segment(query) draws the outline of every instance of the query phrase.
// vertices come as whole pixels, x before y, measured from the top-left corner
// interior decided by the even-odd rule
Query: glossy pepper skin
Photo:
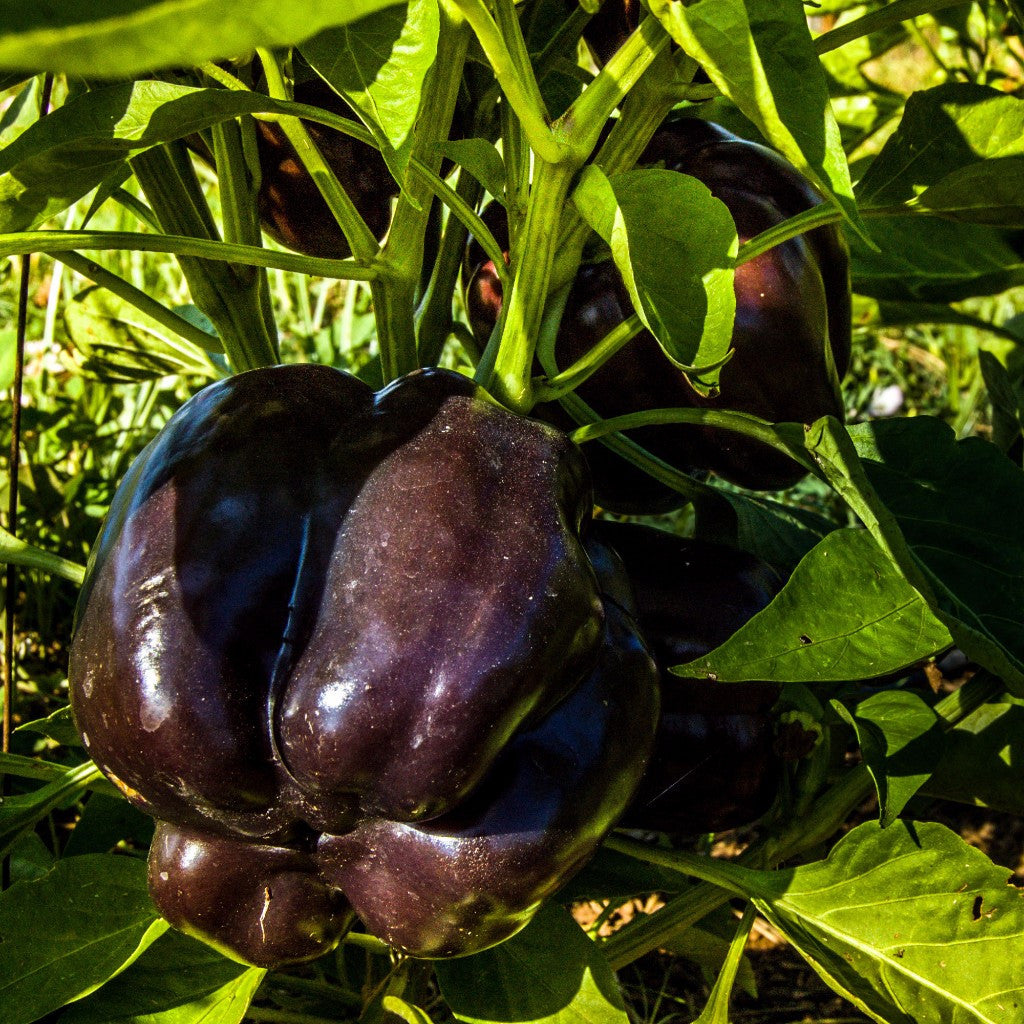
[[[577,389],[578,395],[605,418],[656,408],[733,409],[774,421],[810,422],[826,414],[844,416],[836,384],[848,368],[851,339],[851,313],[847,249],[838,228],[831,225],[787,241],[737,268],[734,284],[737,302],[732,358],[721,371],[718,394],[702,397],[666,358],[651,334],[643,332]],[[730,209],[742,242],[822,200],[796,170],[770,149],[737,138],[721,128],[695,118],[680,118],[659,129],[637,164],[659,165],[697,177]],[[711,470],[728,481],[750,489],[782,489],[796,483],[805,472],[787,456],[729,431],[679,424],[636,429],[629,436],[656,455],[685,472]],[[569,295],[556,343],[557,364],[565,369],[632,313],[631,301],[611,261],[581,267]],[[592,443],[587,450],[598,502],[611,510],[627,513],[660,512],[675,508],[684,500],[602,446]],[[500,310],[500,283],[480,250],[471,247],[467,254],[467,306],[473,331],[486,335]],[[555,407],[544,407],[536,413],[568,427],[567,416]],[[491,215],[491,223],[501,219],[500,207]]]
[[[614,550],[625,565],[635,597],[637,618],[662,676],[662,711],[655,748],[647,772],[622,825],[685,835],[721,831],[749,823],[769,810],[777,788],[782,763],[774,750],[774,729],[770,709],[779,696],[779,686],[767,683],[716,684],[672,675],[668,669],[710,652],[771,601],[783,582],[767,564],[747,553],[716,544],[681,537],[639,524],[602,521],[594,523],[593,536]]]
[[[343,259],[351,255],[351,248],[319,190],[279,126],[266,121],[256,121],[257,143],[261,172],[261,181],[257,197],[258,211],[264,230],[282,245],[307,255],[324,258]],[[392,199],[398,195],[399,188],[378,150],[337,130],[304,120],[305,128],[374,236],[382,240],[390,224]],[[319,78],[314,77],[295,83],[294,101],[319,107],[355,121],[355,114],[344,100]]]
[[[150,891],[169,920],[249,963],[272,966],[317,955],[335,943],[355,911],[388,942],[416,956],[472,953],[510,935],[589,853],[623,810],[647,760],[657,715],[656,673],[629,617],[612,607],[580,537],[592,500],[580,451],[552,428],[502,411],[464,377],[444,371],[419,371],[376,393],[354,377],[326,367],[306,365],[251,371],[211,386],[185,404],[133,465],[115,498],[91,562],[72,645],[70,677],[75,717],[89,754],[130,800],[160,821],[151,854]],[[420,850],[409,834],[444,835],[450,847],[466,831],[466,851],[486,846],[494,853],[437,863],[447,896],[417,866]],[[567,758],[592,790],[585,800],[560,788]],[[623,704],[627,749],[601,710]],[[588,713],[596,724],[589,748],[572,729]],[[375,904],[384,886],[392,895],[386,920]],[[509,857],[534,864],[529,876],[512,872]]]

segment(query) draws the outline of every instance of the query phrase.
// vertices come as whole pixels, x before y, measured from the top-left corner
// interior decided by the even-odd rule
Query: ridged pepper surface
[[[355,376],[307,364],[251,371],[212,385],[187,402],[133,465],[116,495],[90,564],[72,646],[70,678],[75,718],[90,756],[133,803],[159,820],[150,858],[150,892],[168,920],[244,961],[268,967],[310,958],[331,948],[357,913],[375,934],[414,956],[437,957],[472,953],[510,936],[587,857],[625,808],[647,762],[657,718],[656,672],[627,610],[605,596],[621,589],[620,571],[599,547],[583,547],[592,496],[581,453],[553,428],[503,411],[459,374],[420,370],[375,393]]]

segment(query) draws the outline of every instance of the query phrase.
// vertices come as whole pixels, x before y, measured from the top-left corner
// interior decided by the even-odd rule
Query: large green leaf
[[[631,171],[608,178],[593,165],[585,170],[574,196],[581,213],[609,246],[640,318],[658,340],[668,357],[681,366],[704,368],[720,363],[730,347],[735,309],[733,262],[738,246],[736,228],[726,207],[701,183],[690,176],[668,170],[650,169]],[[712,386],[717,379],[717,369],[701,373],[700,382]]]
[[[1024,257],[1013,249],[999,231],[986,225],[961,223],[925,216],[873,217],[867,220],[868,232],[878,248],[873,250],[857,237],[850,234],[851,272],[854,291],[882,300],[939,302],[946,303],[976,296],[995,294],[1024,283]]]
[[[109,86],[83,93],[28,128],[10,146],[0,151],[0,232],[27,231],[69,206],[111,176],[122,174],[126,160],[156,145],[190,134],[241,114],[262,111],[288,112],[289,107],[256,93],[218,89],[202,89],[158,81],[143,81]]]
[[[849,708],[834,700],[832,705],[855,729],[864,760],[875,783],[879,801],[879,822],[884,827],[890,825],[902,811],[908,802],[927,780],[941,757],[945,737],[937,716],[920,695],[908,690],[887,690],[867,697]]]
[[[267,972],[234,962],[206,945],[171,929],[162,936],[133,964],[89,999],[75,1003],[60,1016],[61,1024],[204,1024],[238,1024],[244,1015],[255,991]]]
[[[931,612],[922,596],[907,582],[866,531],[850,528],[835,531],[824,537],[800,563],[779,595],[721,646],[705,656],[673,670],[685,677],[712,677],[723,682],[753,680],[814,683],[865,679],[893,672],[916,662],[951,644],[949,631]]]
[[[1017,155],[996,159],[990,159],[954,170],[939,182],[924,190],[915,203],[916,207],[950,219],[1009,227],[1024,227],[1024,199],[1018,184],[1024,177],[1024,156]]]
[[[1019,188],[1014,187],[1021,177],[1021,158],[1024,154],[1024,100],[985,86],[952,81],[909,97],[899,126],[858,183],[857,194],[861,205],[886,207],[913,201],[925,208],[959,219],[1008,224],[1019,223],[1024,207]]]
[[[345,24],[395,4],[398,0],[252,0],[238,4],[225,4],[220,0],[77,0],[73,3],[26,4],[18,0],[0,0],[0,68],[58,72],[95,78],[127,76],[163,68],[190,66],[243,54],[258,46],[275,47],[299,43],[324,28]]]
[[[1006,694],[995,701],[983,705],[956,725],[946,736],[945,752],[922,791],[929,795],[997,809],[1024,816],[1024,700]]]
[[[1024,1016],[1024,983],[1019,966],[1024,958],[1024,894],[1008,882],[1009,872],[938,824],[897,821],[884,831],[875,822],[859,826],[840,841],[825,861],[776,872],[751,872],[730,864],[725,871],[833,988],[881,1024],[1018,1024]]]
[[[444,996],[455,1016],[468,1024],[503,1024],[507,1022],[544,1022],[548,1024],[627,1024],[627,1017],[615,977],[600,951],[562,907],[550,904],[541,910],[526,929],[497,947],[477,955],[437,963],[437,976]]]
[[[323,31],[300,47],[303,56],[363,117],[382,145],[382,150],[395,177],[402,182],[412,148],[412,133],[418,113],[424,80],[436,56],[439,27],[438,0],[410,0],[341,27]]]
[[[130,965],[168,926],[157,915],[146,890],[146,867],[143,861],[121,856],[96,855],[66,858],[42,878],[16,884],[0,895],[0,1024],[26,1024],[93,991]]]
[[[877,421],[851,427],[849,431],[871,486],[895,521],[936,596],[935,612],[948,627],[955,642],[973,658],[1003,678],[1014,692],[1024,691],[1024,514],[1024,473],[995,446],[976,437],[957,441],[951,428],[935,418],[921,417]]]
[[[685,50],[702,64],[713,82],[730,98],[780,152],[838,202],[849,221],[860,224],[839,129],[829,103],[827,77],[814,48],[808,28],[805,9],[800,0],[698,0],[689,4],[676,0],[650,0],[651,11]]]

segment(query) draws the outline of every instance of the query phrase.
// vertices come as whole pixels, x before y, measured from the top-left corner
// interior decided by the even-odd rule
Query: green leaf
[[[226,5],[220,0],[78,0],[74,3],[33,5],[14,0],[0,0],[0,68],[58,72],[87,77],[129,76],[162,68],[193,66],[246,53],[258,46],[281,47],[299,43],[325,28],[354,21],[395,4],[398,0],[250,0],[246,4]]]
[[[358,111],[381,144],[382,152],[397,181],[403,181],[412,147],[412,134],[419,108],[425,78],[436,57],[439,29],[438,0],[412,0],[397,6],[392,6],[340,28],[325,30],[301,46],[302,55],[323,78]]]
[[[52,553],[45,551],[18,539],[0,526],[0,563],[13,564],[33,569],[38,569],[80,585],[84,579],[85,571],[84,567]]]
[[[1024,283],[1024,258],[1010,247],[1000,232],[986,225],[959,223],[926,216],[871,217],[867,222],[868,230],[878,250],[872,250],[855,236],[848,236],[851,253],[851,277],[854,291],[882,300],[939,302],[944,303],[979,296],[995,294]]]
[[[12,98],[0,117],[0,149],[10,144],[41,116],[42,78],[35,77],[24,85],[22,89]]]
[[[862,231],[839,130],[829,102],[827,77],[814,48],[808,28],[805,9],[799,0],[704,0],[685,4],[676,0],[650,0],[651,11],[682,48],[702,65],[712,80],[758,128],[767,140],[836,202],[856,231]]]
[[[736,928],[732,941],[728,945],[728,950],[721,970],[715,981],[707,1004],[694,1024],[729,1024],[728,1011],[730,996],[738,975],[748,937],[756,916],[752,905],[748,905],[743,918]]]
[[[455,161],[479,181],[490,195],[501,201],[504,197],[505,183],[505,169],[502,156],[491,141],[480,138],[472,138],[447,142],[441,147],[444,155]]]
[[[35,832],[24,834],[13,846],[9,854],[11,884],[21,881],[31,881],[42,877],[53,867],[54,858],[42,840]]]
[[[72,343],[83,358],[82,370],[110,383],[130,383],[170,376],[197,376],[210,380],[219,378],[223,374],[206,352],[194,343],[170,332],[162,325],[115,294],[97,286],[91,286],[78,293],[64,308],[65,323]]]
[[[245,1014],[253,995],[266,974],[265,970],[245,966],[228,959],[208,946],[173,930],[168,930],[134,963],[89,999],[74,1004],[60,1016],[60,1024],[211,1024],[238,1024]]]
[[[779,595],[716,650],[701,658],[672,670],[683,677],[709,677],[725,683],[747,680],[818,683],[867,679],[904,668],[950,645],[950,631],[932,613],[923,597],[907,582],[866,531],[847,527],[827,534],[799,564]]]
[[[79,95],[29,127],[8,147],[0,151],[0,233],[29,230],[73,204],[109,177],[123,175],[125,161],[154,146],[196,132],[241,114],[262,111],[289,112],[290,107],[256,93],[218,89],[202,89],[158,81],[142,81],[102,87]]]
[[[983,705],[960,722],[946,734],[945,753],[922,790],[927,795],[996,809],[1024,816],[1024,787],[1021,783],[1021,765],[1024,761],[1024,700],[1005,694],[996,700]]]
[[[530,1022],[552,1024],[627,1024],[627,1017],[615,977],[597,946],[589,939],[564,908],[550,904],[543,908],[525,930],[493,949],[470,957],[438,962],[436,969],[441,991],[456,1017],[467,1024]]]
[[[121,841],[130,840],[135,849],[147,849],[151,843],[154,830],[154,819],[128,802],[121,793],[111,796],[104,793],[95,792],[88,795],[81,814],[62,852],[63,857],[78,856],[112,852]]]
[[[825,861],[773,872],[752,872],[729,864],[723,869],[833,989],[881,1024],[1018,1024],[1024,1014],[1024,988],[1019,967],[1024,955],[1024,894],[1008,882],[1009,873],[940,824],[897,821],[883,831],[876,822],[863,824],[842,838]]]
[[[68,705],[56,710],[46,717],[24,723],[16,728],[15,732],[27,732],[45,736],[53,740],[62,746],[81,747],[81,741],[73,717],[70,706]]]
[[[1009,227],[1024,227],[1024,201],[1017,183],[1024,177],[1024,156],[1014,156],[984,161],[954,170],[939,182],[926,189],[916,200],[915,207],[955,220]]]
[[[614,259],[641,320],[652,331],[669,358],[683,369],[716,367],[700,374],[703,385],[714,385],[718,367],[730,347],[735,309],[733,262],[739,245],[735,227],[727,208],[697,179],[670,170],[650,169],[626,172],[608,179],[596,166],[586,167],[573,197],[582,215],[611,248]]]
[[[1024,622],[1019,611],[1024,605],[1024,515],[1024,474],[993,445],[976,437],[957,441],[951,427],[929,416],[876,421],[852,427],[848,430],[869,482],[897,525],[936,599],[934,611],[949,629],[955,643],[971,657],[1004,679],[1013,692],[1024,693]],[[902,567],[913,574],[913,565]]]
[[[60,777],[32,792],[5,797],[0,804],[0,858],[6,853],[22,835],[53,810],[70,800],[74,800],[102,776],[98,768],[90,761],[65,770]]]
[[[854,291],[882,300],[939,302],[943,303],[997,293],[1024,283],[1024,258],[1010,247],[1000,232],[986,225],[959,223],[926,216],[871,217],[867,222],[869,234],[878,248],[873,251],[855,236],[848,236],[851,253],[851,277]]]
[[[1007,451],[1024,431],[1024,390],[1015,384],[1008,371],[992,352],[981,350],[978,354],[980,367],[992,408],[993,441],[1002,451]]]
[[[706,981],[711,984],[717,973],[721,971],[730,949],[731,941],[736,931],[737,921],[730,907],[724,906],[705,917],[697,924],[689,927],[679,936],[666,942],[662,948],[696,964],[700,969]],[[736,980],[742,990],[752,998],[757,998],[756,980],[749,958],[743,956],[739,963]]]
[[[0,895],[0,1024],[26,1024],[70,1002],[86,996],[126,968],[168,928],[158,916],[146,891],[146,867],[143,861],[120,856],[98,855],[66,858],[41,879],[17,883]]]
[[[1024,156],[1024,101],[991,88],[964,82],[951,82],[912,95],[907,101],[900,124],[863,176],[857,187],[858,198],[862,205],[887,207],[917,199],[924,193],[954,175],[953,183],[971,166],[990,159],[999,167],[1003,159]],[[1018,195],[1011,198],[1019,208],[1020,200]],[[988,186],[996,185],[994,176]]]
[[[938,718],[920,695],[908,690],[888,690],[870,696],[849,709],[838,701],[830,701],[832,707],[855,729],[864,760],[875,783],[879,804],[881,827],[887,827],[896,819],[908,802],[928,779],[941,757],[945,737]]]

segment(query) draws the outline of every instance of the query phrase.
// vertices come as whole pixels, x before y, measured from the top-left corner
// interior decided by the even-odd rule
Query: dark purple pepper
[[[351,255],[351,248],[319,190],[279,126],[268,121],[256,121],[257,140],[261,171],[261,181],[257,198],[259,214],[264,230],[283,246],[315,257],[342,259]],[[304,120],[305,128],[374,236],[382,240],[390,223],[392,199],[398,195],[399,187],[378,150],[340,131]],[[348,104],[320,79],[312,78],[295,84],[294,101],[322,107],[329,112],[354,120],[355,116]]]
[[[707,654],[770,602],[783,583],[773,569],[750,554],[716,544],[683,538],[644,525],[602,521],[593,524],[593,536],[616,552],[626,569],[634,593],[637,620],[654,656],[662,678],[661,716],[655,747],[647,773],[623,822],[626,826],[689,835],[726,830],[754,821],[769,809],[777,789],[782,764],[774,749],[774,729],[770,709],[779,696],[779,686],[769,683],[719,684],[672,675],[669,668]]]
[[[504,919],[464,917],[446,953],[470,953],[518,929],[534,911],[538,893],[558,886],[620,814],[646,760],[655,727],[656,673],[628,620],[607,621],[605,589],[580,539],[592,502],[582,454],[557,430],[500,409],[466,378],[443,370],[418,371],[376,393],[351,375],[317,365],[254,370],[211,386],[187,403],[133,465],[116,496],[90,565],[72,645],[70,679],[76,720],[89,753],[131,801],[163,822],[153,854],[153,893],[170,918],[261,966],[306,957],[286,914],[255,954],[250,912],[236,919],[223,910],[236,881],[249,907],[253,894],[223,865],[252,858],[254,878],[286,864],[280,884],[296,906],[332,906],[371,848],[355,838],[376,835],[373,857],[394,872],[393,889],[415,889],[416,852],[400,837],[481,807],[491,829],[508,806],[508,841],[537,863],[533,876],[503,882]],[[494,774],[533,736],[556,757],[577,757],[593,793],[587,822],[551,798],[549,831],[513,816],[526,794],[503,791]],[[633,695],[620,728],[633,738],[625,761],[610,735],[596,758],[560,711],[570,701],[609,700],[627,662]],[[436,921],[391,934],[381,920],[381,936],[418,955],[435,955]],[[341,910],[319,924],[312,956],[345,926]],[[192,893],[191,862],[214,864],[198,892]],[[522,785],[543,788],[527,764]],[[352,899],[372,923],[374,908]]]
[[[149,889],[161,915],[175,927],[213,945],[232,958],[263,967],[315,958],[332,949],[355,916],[341,893],[326,886],[310,854],[295,848],[261,844],[180,828],[161,821],[156,828],[149,860]]]

